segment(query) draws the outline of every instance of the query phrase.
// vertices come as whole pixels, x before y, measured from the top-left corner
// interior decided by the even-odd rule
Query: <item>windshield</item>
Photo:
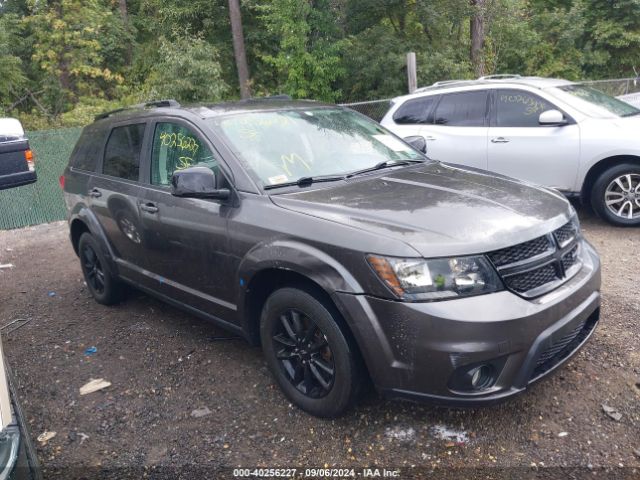
[[[311,108],[234,114],[208,119],[226,138],[228,144],[244,164],[256,174],[266,187],[296,181],[302,178],[315,177],[341,176],[356,171],[374,167],[382,162],[394,162],[412,160],[427,160],[421,153],[399,140],[375,122],[351,111],[337,108]]]
[[[589,116],[601,118],[622,117],[626,117],[640,114],[640,110],[629,104],[612,96],[608,95],[601,91],[591,87],[576,84],[558,87],[556,96],[571,96],[563,99]]]

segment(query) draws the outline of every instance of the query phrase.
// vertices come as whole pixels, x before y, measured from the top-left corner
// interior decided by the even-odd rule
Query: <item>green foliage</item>
[[[331,22],[332,14],[330,2],[320,0],[321,8],[314,8],[308,0],[274,0],[260,8],[267,32],[279,39],[279,51],[275,54],[264,54],[261,59],[274,67],[277,73],[277,88],[297,98],[316,98],[320,100],[333,101],[341,95],[335,83],[346,73],[340,60],[346,42],[331,40],[328,34],[333,27]]]
[[[16,54],[14,40],[19,34],[18,16],[11,14],[0,16],[0,53],[0,87],[0,108],[10,103],[13,97],[26,84],[27,79],[24,73],[22,61]]]
[[[162,37],[158,40],[158,49],[155,63],[151,66],[148,77],[143,90],[146,99],[171,98],[187,102],[222,100],[227,93],[228,87],[222,77],[216,49],[199,37],[186,36],[177,37],[172,40]]]
[[[0,0],[0,112],[19,116],[29,128],[83,125],[101,111],[145,100],[172,97],[185,102],[225,100],[239,97],[227,0]],[[470,61],[470,20],[475,11],[469,0],[241,0],[242,17],[253,95],[283,94],[328,101],[350,101],[392,97],[406,92],[406,52],[416,52],[419,85],[455,78],[473,78],[474,69]],[[629,77],[640,67],[640,0],[486,0],[483,15],[486,33],[481,55],[487,73],[513,73],[562,77],[571,79]]]

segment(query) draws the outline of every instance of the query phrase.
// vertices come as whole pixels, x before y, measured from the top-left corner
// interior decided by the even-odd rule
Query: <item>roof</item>
[[[227,114],[266,111],[316,108],[321,107],[337,107],[333,105],[309,100],[293,100],[287,96],[257,98],[214,104],[202,103],[183,105],[174,100],[161,100],[134,105],[103,113],[95,117],[96,121],[112,118],[120,120],[132,117],[147,117],[157,115],[160,109],[164,113],[188,112],[204,119]]]
[[[419,93],[425,93],[474,86],[503,85],[523,85],[541,89],[569,85],[573,83],[567,80],[554,78],[550,78],[531,76],[509,75],[493,75],[479,78],[475,80],[448,80],[437,82],[430,86],[418,88],[412,95]]]

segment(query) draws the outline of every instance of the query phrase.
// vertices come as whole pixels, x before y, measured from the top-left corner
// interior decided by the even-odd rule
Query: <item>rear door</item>
[[[171,177],[175,171],[193,166],[204,166],[214,170],[219,181],[218,188],[229,188],[230,184],[226,179],[219,155],[196,126],[181,119],[166,118],[160,119],[152,125],[149,165],[145,167],[144,193],[139,205],[146,244],[147,270],[152,273],[155,290],[182,303],[223,319],[232,317],[236,309],[233,294],[235,287],[228,282],[233,277],[229,255],[227,229],[228,215],[232,208],[228,203],[219,200],[173,197],[170,187]]]
[[[440,161],[487,169],[488,101],[488,92],[484,90],[467,91],[442,94],[433,114],[433,123],[422,126],[421,133],[427,140],[427,153],[429,157]]]
[[[549,101],[534,93],[519,89],[500,89],[495,91],[494,106],[489,130],[488,157],[489,170],[544,186],[557,188],[564,191],[571,191],[578,173],[580,150],[580,127],[563,111],[568,124],[560,126],[545,126],[538,123],[540,113],[551,109],[562,110]]]
[[[121,275],[135,282],[146,283],[145,277],[140,270],[144,262],[144,244],[141,232],[141,224],[138,206],[140,194],[140,161],[145,139],[146,121],[116,124],[111,130],[107,139],[103,157],[96,174],[89,186],[88,196],[91,210],[95,213],[114,251]]]

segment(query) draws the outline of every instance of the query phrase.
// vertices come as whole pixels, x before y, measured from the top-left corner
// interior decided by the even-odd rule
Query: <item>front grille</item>
[[[569,222],[555,231],[554,236],[558,243],[560,247],[564,247],[570,243],[576,238],[578,231],[577,225],[573,222]]]
[[[575,265],[579,262],[578,253],[579,255],[579,245],[576,244],[571,250],[562,257],[562,265],[565,272],[571,269]]]
[[[550,282],[552,282],[558,279],[554,265],[547,265],[547,266],[528,272],[518,274],[508,277],[508,281],[509,287],[519,293],[523,293],[540,287]]]
[[[542,254],[551,250],[553,247],[547,236],[543,236],[530,241],[525,242],[521,244],[496,251],[489,254],[489,258],[497,267],[519,262]]]
[[[579,237],[579,226],[573,222],[569,222],[551,233],[517,245],[489,253],[488,257],[496,268],[501,276],[506,287],[516,293],[527,298],[532,298],[543,294],[555,288],[577,272],[576,266],[581,264]]]

